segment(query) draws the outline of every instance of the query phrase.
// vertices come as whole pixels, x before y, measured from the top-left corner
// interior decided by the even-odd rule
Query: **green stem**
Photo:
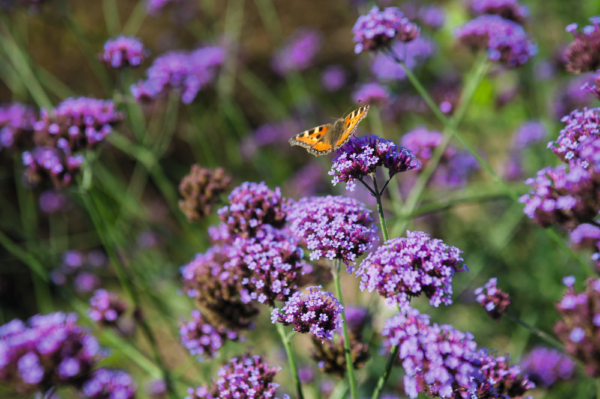
[[[389,378],[393,366],[398,355],[399,350],[399,346],[393,346],[391,349],[390,355],[388,356],[383,374],[382,374],[378,380],[375,388],[372,395],[372,399],[378,399]]]
[[[519,317],[508,311],[503,312],[508,318],[522,326],[528,330],[532,333],[545,341],[554,347],[564,353],[564,348],[562,344],[554,338],[548,334],[527,323],[519,318]]]
[[[146,0],[140,0],[133,10],[124,26],[123,30],[123,34],[128,35],[136,35],[144,21],[147,14],[146,9]]]
[[[290,337],[286,333],[285,329],[282,323],[277,322],[276,327],[286,351],[290,367],[290,371],[295,384],[298,397],[298,399],[304,399],[301,383],[298,374],[298,372],[294,356],[291,347],[290,341]]]
[[[112,36],[117,36],[120,30],[120,22],[117,3],[116,0],[103,0],[104,15],[108,33]]]
[[[346,319],[345,312],[342,308],[341,314],[342,320],[342,327],[344,342],[344,349],[347,368],[349,384],[350,384],[351,394],[352,399],[358,399],[357,390],[352,357],[351,354],[351,344]],[[341,266],[341,260],[337,259],[332,266],[333,275],[336,293],[337,298],[343,306],[343,299],[341,289],[339,273]]]
[[[378,187],[375,175],[373,173],[372,177],[374,185],[375,192],[377,193],[376,197],[377,203],[377,208],[379,216],[382,233],[385,242],[389,239],[388,234],[387,225],[385,220],[381,198],[381,197],[383,193],[380,193]]]

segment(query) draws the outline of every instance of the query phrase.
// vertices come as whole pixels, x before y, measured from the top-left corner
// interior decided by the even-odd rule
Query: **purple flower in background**
[[[552,103],[552,108],[554,116],[557,120],[561,120],[564,116],[569,114],[574,110],[592,107],[594,102],[593,98],[588,93],[596,89],[593,85],[595,79],[591,73],[585,73],[569,80],[565,86],[559,86],[557,93],[553,96]]]
[[[13,150],[18,150],[29,143],[32,139],[33,131],[33,124],[37,118],[37,114],[32,107],[15,102],[10,104],[4,104],[0,105],[0,149],[5,148]]]
[[[281,195],[281,189],[278,187],[273,191],[268,188],[265,183],[244,182],[239,186],[233,189],[228,198],[231,204],[222,208],[217,211],[221,220],[228,226],[230,234],[235,234],[245,237],[253,237],[262,225],[268,224],[276,228],[280,228],[285,224],[285,220],[289,205],[289,201]]]
[[[319,163],[315,161],[307,164],[296,171],[286,183],[284,191],[291,194],[290,197],[296,198],[300,198],[314,195],[327,189],[328,183],[323,176],[325,175],[324,170]]]
[[[85,271],[80,271],[76,276],[73,282],[73,285],[76,291],[83,294],[90,293],[95,290],[101,285],[101,281],[99,277],[89,272]]]
[[[139,101],[152,101],[171,89],[179,90],[181,94],[181,101],[186,104],[191,103],[201,89],[209,85],[213,80],[217,71],[224,61],[226,55],[224,48],[217,46],[199,48],[191,52],[177,51],[166,53],[156,58],[150,68],[146,71],[147,79],[131,86],[131,95]]]
[[[198,310],[191,311],[191,320],[182,323],[179,331],[182,345],[189,351],[191,355],[196,357],[201,362],[211,358],[216,358],[219,350],[227,340],[232,341],[239,341],[238,333],[229,329],[218,327],[214,327],[204,320]]]
[[[93,296],[90,300],[90,307],[87,312],[90,318],[95,322],[103,326],[116,326],[127,309],[127,304],[121,300],[119,298],[115,293],[106,291],[103,288],[95,291]]]
[[[588,83],[586,82],[582,87],[583,90],[587,93],[589,93],[593,95],[596,99],[600,100],[600,73],[598,72],[594,75],[593,82]]]
[[[273,57],[271,64],[274,71],[281,75],[286,75],[293,71],[303,71],[311,66],[316,55],[320,50],[322,43],[322,35],[317,31],[310,28],[300,28],[293,33],[282,48],[277,51]]]
[[[297,120],[289,118],[276,122],[267,123],[260,126],[254,131],[254,139],[259,146],[265,146],[275,144],[287,143],[290,136],[296,133],[302,129]]]
[[[348,267],[350,273],[357,258],[372,247],[372,242],[376,240],[374,224],[369,211],[363,204],[356,200],[340,196],[327,196],[325,197],[317,197],[303,198],[291,206],[287,219],[290,223],[290,229],[293,234],[305,241],[308,249],[312,251],[310,259],[315,260],[325,257],[331,261],[338,259],[344,262]]]
[[[343,67],[339,65],[330,65],[325,67],[321,75],[321,84],[323,88],[326,92],[335,92],[339,90],[346,84],[347,78],[347,74]]]
[[[273,323],[279,322],[286,325],[294,324],[294,331],[302,333],[309,333],[321,340],[331,340],[335,331],[341,328],[342,321],[340,315],[343,310],[342,304],[328,291],[322,291],[320,286],[308,288],[308,293],[303,295],[299,290],[286,302],[282,309],[274,308],[271,314],[271,319]]]
[[[310,367],[300,367],[298,370],[298,376],[301,383],[305,384],[309,384],[315,381],[315,374],[314,370]]]
[[[102,368],[95,371],[92,378],[84,384],[82,391],[86,399],[132,399],[136,396],[137,387],[130,375],[122,371],[114,370],[110,370]]]
[[[575,110],[560,120],[567,125],[561,130],[557,139],[548,144],[549,148],[563,161],[572,165],[577,164],[581,161],[581,157],[580,150],[585,147],[580,144],[587,138],[595,139],[600,136],[600,108],[595,108],[589,109],[585,108],[581,111]],[[582,166],[587,167],[587,165]]]
[[[356,54],[369,50],[374,51],[384,48],[395,39],[405,42],[408,42],[417,38],[420,32],[420,28],[415,24],[409,21],[397,7],[388,7],[381,11],[375,5],[368,14],[359,16],[353,28]]]
[[[46,315],[36,315],[29,319],[27,325],[16,319],[0,327],[0,383],[12,387],[25,396],[39,391],[45,392],[52,387],[62,385],[80,388],[85,381],[89,379],[91,370],[101,357],[100,348],[96,339],[76,324],[77,318],[75,314],[67,314],[59,312]]]
[[[456,30],[456,35],[459,42],[468,47],[477,50],[486,50],[489,59],[493,61],[499,61],[509,67],[515,67],[523,65],[537,53],[537,47],[530,41],[521,25],[496,15],[483,15],[468,22]]]
[[[358,87],[352,94],[352,99],[354,103],[360,102],[363,104],[382,104],[387,102],[390,96],[388,88],[379,84],[375,83],[371,83],[367,84],[364,84]]]
[[[420,164],[408,149],[397,145],[392,141],[381,138],[375,135],[368,135],[358,138],[352,139],[342,146],[337,152],[333,160],[332,166],[329,175],[334,176],[332,182],[334,186],[338,183],[342,182],[346,183],[346,188],[351,191],[354,191],[356,184],[356,180],[361,180],[368,176],[373,176],[377,168],[382,166],[388,169],[389,180],[396,174],[420,168]]]
[[[85,262],[85,258],[84,254],[80,251],[74,250],[65,251],[62,255],[62,262],[61,266],[64,272],[68,273],[72,273],[78,270],[83,266]]]
[[[396,42],[391,45],[390,50],[399,60],[403,60],[409,69],[413,69],[432,56],[436,51],[436,47],[433,41],[428,38],[421,36],[416,39],[408,43]],[[389,56],[383,53],[376,54],[376,56],[371,69],[374,75],[379,79],[384,81],[399,80],[405,79],[406,75],[403,68],[393,59]]]
[[[443,398],[454,397],[453,393],[462,392],[466,394],[473,394],[477,388],[477,382],[481,380],[480,362],[476,350],[477,346],[472,334],[460,332],[449,325],[430,325],[429,316],[420,314],[416,309],[408,309],[407,315],[399,314],[387,320],[382,331],[385,347],[400,346],[399,357],[405,372],[404,381],[404,387],[406,395],[413,399],[417,397],[419,393],[425,393],[432,397],[439,396]]]
[[[422,26],[428,27],[434,30],[441,28],[444,24],[446,20],[446,14],[444,9],[440,6],[427,4],[421,4],[416,1],[406,1],[401,4],[399,8],[409,20],[413,20],[417,22]]]
[[[58,191],[52,190],[46,190],[40,195],[39,202],[40,209],[45,213],[50,214],[61,212],[66,212],[70,210],[72,206],[70,199],[63,193]]]
[[[407,231],[407,237],[390,239],[371,253],[362,261],[356,276],[361,278],[360,286],[361,292],[366,289],[370,292],[376,291],[385,299],[388,306],[398,305],[403,309],[408,309],[411,298],[425,294],[429,299],[430,305],[437,307],[442,303],[446,305],[452,304],[452,279],[455,272],[468,271],[458,248],[447,245],[438,239],[431,239],[427,233]]]
[[[369,319],[368,308],[361,306],[347,306],[344,310],[348,329],[357,335],[362,333],[363,328]]]
[[[520,5],[517,0],[471,0],[470,11],[475,15],[482,15],[486,14],[497,15],[507,20],[510,20],[520,24],[525,23],[529,15],[529,11],[528,7]]]
[[[547,136],[547,131],[545,126],[541,122],[535,121],[528,121],[520,125],[513,136],[511,145],[514,150],[521,150],[525,148],[541,141]]]
[[[154,16],[158,16],[167,5],[171,3],[175,3],[182,2],[182,0],[148,0],[146,7],[147,13]]]
[[[78,173],[84,160],[83,156],[79,155],[69,155],[60,149],[51,147],[36,147],[31,152],[27,151],[22,153],[22,160],[25,167],[24,176],[27,181],[32,185],[36,185],[41,182],[44,178],[48,178],[57,189],[66,187],[72,183],[74,174]]]
[[[575,371],[576,363],[567,356],[558,350],[541,346],[537,346],[523,357],[521,361],[521,367],[531,380],[538,385],[548,388],[552,386],[558,380],[568,380],[572,378]]]
[[[595,226],[590,224],[581,224],[571,231],[570,234],[571,242],[576,245],[577,249],[582,249],[586,248],[591,249],[597,249],[597,244],[600,240],[600,227]]]
[[[498,288],[497,287],[497,278],[492,278],[482,287],[480,287],[475,290],[476,300],[486,311],[491,318],[499,322],[502,316],[511,302],[509,295]]]
[[[139,66],[149,54],[149,52],[144,46],[140,39],[130,36],[121,35],[115,38],[112,38],[107,41],[104,46],[104,52],[100,56],[101,61],[105,63],[108,66],[114,68],[120,68],[128,66],[135,67]]]
[[[524,213],[544,228],[556,223],[570,229],[594,219],[600,210],[600,180],[597,172],[586,170],[580,166],[568,167],[564,164],[553,168],[548,167],[538,171],[536,178],[528,178],[525,183],[533,187],[529,193],[522,196],[519,201],[525,204]]]
[[[574,23],[567,26],[565,31],[570,32],[574,35],[574,41],[567,46],[563,56],[567,59],[566,67],[567,71],[577,74],[590,71],[597,71],[600,67],[600,16],[590,18],[590,22],[592,22],[593,26],[589,25],[584,27],[581,32],[577,32],[578,25]]]
[[[146,391],[150,399],[166,399],[168,394],[166,382],[161,379],[155,379],[146,384]]]
[[[522,399],[527,390],[535,388],[535,383],[529,380],[528,375],[521,375],[521,368],[517,365],[510,365],[510,359],[508,355],[502,356],[497,356],[497,354],[486,349],[481,349],[478,353],[479,360],[481,364],[480,369],[483,377],[483,381],[478,381],[479,386],[474,397],[481,398],[497,397],[498,398],[509,398]],[[531,399],[531,395],[525,399]]]

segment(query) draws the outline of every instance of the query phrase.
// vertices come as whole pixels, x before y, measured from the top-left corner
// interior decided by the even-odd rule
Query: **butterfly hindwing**
[[[321,144],[320,140],[327,132],[331,127],[331,125],[321,125],[298,134],[290,139],[289,142],[292,146],[297,145],[309,149],[316,145],[317,143]]]
[[[322,155],[330,153],[333,149],[333,146],[323,141],[320,141],[308,149],[309,152],[316,156]]]
[[[336,149],[342,145],[353,135],[356,130],[358,125],[366,116],[369,109],[369,105],[366,105],[357,109],[350,114],[346,117],[344,122],[345,130],[341,136],[335,144]]]

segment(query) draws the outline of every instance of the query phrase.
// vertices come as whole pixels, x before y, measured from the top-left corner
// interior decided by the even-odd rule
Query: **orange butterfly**
[[[347,116],[339,119],[333,124],[322,125],[298,134],[291,138],[288,142],[293,146],[300,146],[306,148],[306,150],[316,156],[327,154],[338,149],[350,139],[355,132],[360,121],[365,118],[369,109],[369,104],[357,109]]]

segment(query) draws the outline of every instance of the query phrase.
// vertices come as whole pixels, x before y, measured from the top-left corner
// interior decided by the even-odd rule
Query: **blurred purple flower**
[[[325,171],[318,162],[310,162],[295,172],[288,180],[284,192],[291,193],[290,197],[296,198],[300,198],[314,195],[323,191],[327,188],[328,184],[324,177],[325,175]]]
[[[573,246],[578,249],[586,249],[594,252],[591,257],[596,264],[598,270],[600,270],[600,227],[589,224],[581,224],[571,231],[570,236]]]
[[[301,130],[301,127],[297,120],[289,118],[277,122],[267,123],[260,126],[254,131],[255,142],[260,146],[265,146],[269,145],[287,143],[290,136]]]
[[[315,374],[314,370],[310,367],[306,366],[307,367],[300,367],[298,370],[298,376],[301,383],[305,384],[309,384],[315,381]]]
[[[520,24],[524,24],[529,16],[529,8],[526,6],[520,5],[517,0],[470,0],[470,11],[477,16],[486,14],[491,15],[497,15],[507,20],[510,20]]]
[[[600,70],[600,16],[590,17],[590,22],[594,25],[588,25],[583,28],[581,32],[577,32],[578,25],[574,23],[567,26],[565,31],[570,32],[574,35],[574,41],[569,44],[565,50],[564,55],[567,61],[566,66],[567,71],[576,74],[584,72]]]
[[[45,190],[40,196],[39,200],[39,204],[40,208],[44,213],[51,214],[59,212],[68,212],[72,208],[72,204],[69,198],[63,193],[58,191],[52,190]]]
[[[272,323],[278,322],[287,325],[294,324],[294,331],[302,333],[310,333],[323,341],[332,339],[334,332],[340,328],[342,322],[340,314],[343,310],[342,304],[328,291],[322,291],[320,286],[308,288],[308,293],[303,295],[300,291],[296,292],[285,304],[282,309],[274,308],[271,314]]]
[[[511,145],[514,150],[521,150],[525,148],[541,141],[547,136],[547,131],[545,126],[541,122],[537,121],[527,121],[520,125],[513,136]]]
[[[357,335],[362,332],[362,330],[369,318],[368,309],[367,307],[359,306],[347,306],[344,310],[345,312],[346,322],[349,330],[353,332]]]
[[[136,396],[137,389],[136,385],[130,375],[122,371],[112,370],[102,368],[95,371],[92,378],[83,385],[83,392],[85,399],[132,399]]]
[[[171,3],[179,3],[183,1],[181,0],[148,0],[146,4],[146,9],[148,14],[155,16],[158,16],[167,5]]]
[[[79,293],[89,293],[97,289],[101,285],[101,281],[99,277],[93,274],[86,271],[80,271],[76,276],[73,283],[75,290]]]
[[[80,168],[83,163],[84,159],[82,155],[70,155],[57,148],[49,147],[36,147],[31,152],[27,151],[22,153],[22,162],[25,167],[24,176],[27,182],[32,185],[36,185],[41,182],[44,178],[48,178],[57,189],[66,187],[72,183],[74,175],[79,172]]]
[[[347,78],[347,74],[343,67],[339,65],[330,65],[325,67],[321,75],[321,84],[326,92],[335,92],[339,90],[346,84]]]
[[[411,22],[395,7],[388,7],[381,11],[375,5],[368,14],[359,16],[353,28],[356,54],[369,50],[374,51],[384,48],[395,39],[405,42],[408,42],[417,38],[420,32],[420,28],[415,24]]]
[[[370,83],[368,84],[364,84],[358,87],[352,94],[352,99],[354,103],[360,102],[363,104],[382,104],[388,101],[390,94],[388,88],[377,83]]]
[[[102,62],[108,66],[114,68],[120,68],[128,66],[135,67],[139,66],[149,54],[149,52],[144,46],[140,39],[130,36],[119,35],[118,37],[109,39],[104,45],[104,52],[99,56]]]
[[[593,103],[593,98],[589,95],[589,91],[594,80],[592,73],[585,73],[569,80],[566,86],[559,86],[558,92],[553,96],[552,103],[552,109],[554,116],[557,120],[561,120],[564,116],[569,114],[574,110],[591,107]]]
[[[432,56],[436,51],[436,47],[433,41],[427,38],[420,36],[420,37],[408,43],[396,42],[391,45],[390,50],[399,60],[403,60],[406,64],[408,68],[413,69]],[[406,75],[403,68],[393,59],[384,53],[377,53],[371,69],[374,75],[379,79],[384,81],[399,80],[405,79]]]
[[[474,292],[475,293],[477,302],[483,307],[491,318],[499,322],[502,316],[511,302],[510,296],[498,288],[497,287],[497,278],[492,278],[482,287],[477,288]]]
[[[530,379],[538,385],[548,388],[552,386],[559,379],[567,381],[572,378],[575,371],[576,363],[560,351],[542,346],[537,346],[523,357],[521,361],[521,366]]]
[[[117,326],[121,318],[126,311],[128,307],[126,303],[119,299],[116,293],[110,292],[103,289],[99,289],[94,292],[94,294],[90,300],[90,307],[87,312],[88,316],[95,322],[103,326]]]
[[[235,331],[220,327],[214,327],[201,317],[201,313],[197,310],[191,311],[191,320],[183,322],[179,330],[182,344],[187,350],[201,362],[217,357],[219,350],[227,340],[232,341],[238,341],[240,337]]]
[[[410,20],[414,20],[421,25],[436,30],[442,27],[446,20],[446,14],[444,9],[440,6],[428,4],[422,4],[416,1],[406,1],[401,4],[399,8],[404,14],[404,16]]]
[[[155,379],[146,384],[146,391],[150,399],[166,399],[168,394],[167,386],[164,380],[160,379]]]
[[[431,239],[427,233],[407,231],[407,237],[390,239],[380,246],[362,261],[356,276],[361,278],[360,286],[361,292],[366,289],[370,292],[376,291],[386,299],[386,304],[391,307],[396,305],[403,309],[408,309],[411,298],[419,296],[424,293],[429,299],[430,305],[437,307],[442,303],[446,305],[452,304],[452,279],[455,272],[468,271],[463,259],[460,255],[461,251],[457,248],[447,245],[438,239]]]
[[[317,53],[318,53],[322,45],[322,36],[317,30],[309,28],[300,28],[293,32],[291,36],[286,41],[283,47],[278,50],[272,58],[271,65],[274,71],[281,75],[286,75],[293,71],[303,71],[311,66]]]
[[[17,151],[26,145],[32,140],[33,130],[33,124],[37,118],[37,114],[32,107],[15,102],[0,105],[0,149],[5,148]]]
[[[496,15],[483,15],[468,22],[456,30],[456,37],[460,43],[470,48],[477,50],[486,50],[488,58],[493,61],[499,61],[509,67],[515,67],[523,65],[529,61],[537,52],[537,48],[529,39],[524,30],[519,24]]]

